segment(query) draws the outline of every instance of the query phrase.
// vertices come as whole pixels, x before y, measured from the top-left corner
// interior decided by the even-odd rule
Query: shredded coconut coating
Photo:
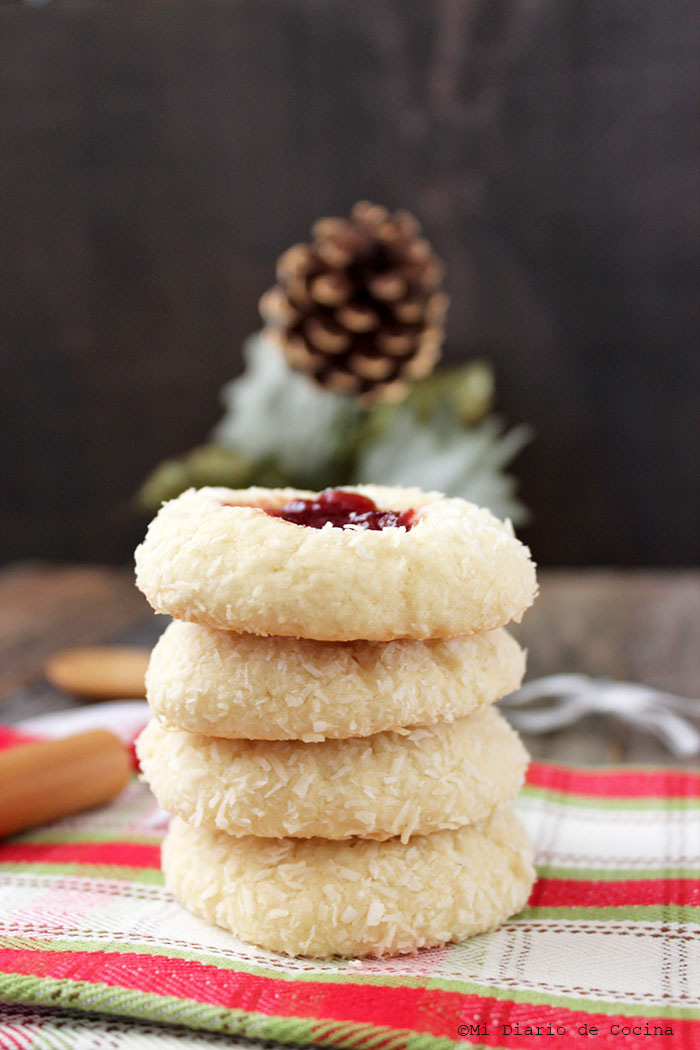
[[[395,527],[369,532],[353,526],[310,528],[270,516],[261,507],[278,508],[291,499],[311,499],[315,493],[291,489],[190,489],[162,507],[136,552],[137,583],[155,610],[179,619],[235,631],[332,641],[454,637],[494,629],[520,617],[536,596],[535,568],[527,549],[515,538],[510,522],[501,522],[488,511],[468,502],[412,488],[392,488],[367,485],[350,489],[372,498],[380,509],[415,510],[418,518],[411,528]]]
[[[504,629],[464,638],[418,641],[329,643],[224,632],[192,624],[172,622],[153,650],[146,678],[147,697],[153,711],[164,725],[210,736],[266,740],[313,740],[369,735],[389,729],[453,720],[494,701],[519,687],[525,669],[525,653]]]
[[[142,770],[161,807],[193,825],[222,831],[235,836],[350,838],[384,839],[458,828],[485,818],[496,806],[513,800],[523,783],[528,757],[518,737],[497,710],[487,708],[462,719],[412,730],[407,736],[388,731],[365,738],[308,743],[280,741],[232,741],[163,729],[154,718],[138,739],[137,750]]]
[[[505,806],[479,825],[412,838],[406,845],[399,840],[332,842],[322,840],[237,838],[189,825],[175,817],[163,844],[163,865],[167,888],[193,913],[230,930],[242,939],[276,952],[314,957],[405,954],[494,929],[525,905],[535,877],[531,847],[514,814]]]

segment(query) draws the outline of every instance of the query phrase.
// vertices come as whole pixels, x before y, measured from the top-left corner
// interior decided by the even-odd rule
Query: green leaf
[[[471,425],[483,419],[491,411],[495,390],[495,382],[492,368],[486,361],[476,360],[463,366],[439,371],[413,385],[405,403],[421,421],[427,422],[434,417],[440,404],[448,405],[452,414],[464,424]]]
[[[237,451],[210,444],[197,447],[179,459],[169,459],[158,465],[145,480],[137,494],[137,502],[144,510],[155,511],[164,501],[174,498],[187,488],[209,485],[243,488],[251,484],[260,469],[258,464],[247,459]]]
[[[254,484],[270,487],[288,486],[315,490],[355,482],[415,486],[459,496],[489,507],[498,516],[522,522],[528,513],[515,495],[516,481],[504,470],[531,436],[528,427],[518,427],[506,432],[502,421],[488,413],[493,396],[493,373],[487,362],[475,361],[465,366],[435,374],[413,385],[405,402],[398,405],[379,404],[364,410],[353,397],[327,392],[290,368],[276,344],[263,331],[247,340],[244,349],[246,365],[243,374],[222,388],[225,414],[213,432],[213,440],[178,459],[164,461],[148,476],[138,495],[139,503],[150,511],[190,486],[215,485],[239,488]]]

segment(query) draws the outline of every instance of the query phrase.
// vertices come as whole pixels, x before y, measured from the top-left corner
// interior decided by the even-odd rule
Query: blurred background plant
[[[148,476],[139,492],[139,503],[149,512],[190,486],[221,485],[238,488],[250,485],[285,486],[313,489],[363,482],[390,485],[416,485],[462,497],[489,507],[498,516],[522,524],[528,513],[516,495],[517,480],[504,470],[530,437],[530,428],[522,425],[507,431],[503,422],[492,410],[494,383],[492,368],[483,360],[439,372],[414,384],[401,404],[381,403],[365,408],[349,395],[333,393],[318,387],[290,367],[272,339],[264,331],[248,339],[244,349],[246,370],[221,390],[226,412],[207,442],[181,457],[164,461]]]
[[[252,484],[317,489],[345,484],[419,485],[488,506],[497,516],[523,523],[527,511],[515,495],[516,481],[505,469],[530,436],[524,425],[507,432],[503,421],[493,413],[494,377],[488,362],[480,360],[433,373],[441,353],[448,299],[442,288],[443,267],[414,217],[405,211],[393,212],[364,201],[355,205],[347,218],[322,218],[312,226],[312,243],[292,245],[277,261],[277,284],[261,298],[260,309],[267,327],[245,343],[243,374],[222,388],[225,413],[208,442],[179,458],[165,460],[148,476],[139,493],[140,504],[149,512],[190,486],[221,485],[238,488]]]

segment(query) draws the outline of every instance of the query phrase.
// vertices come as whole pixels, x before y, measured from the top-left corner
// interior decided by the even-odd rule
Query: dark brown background
[[[190,0],[186,2],[59,2],[38,8],[0,1],[0,237],[3,491],[0,530],[1,555],[116,560],[126,558],[144,526],[128,504],[135,487],[156,460],[200,442],[218,418],[217,388],[240,369],[239,343],[257,324],[256,299],[271,281],[275,257],[321,214],[340,212],[361,195],[416,211],[447,264],[453,304],[449,320],[449,359],[488,353],[497,367],[500,408],[512,422],[533,422],[537,439],[518,461],[522,495],[536,516],[526,535],[543,563],[695,563],[700,553],[700,385],[697,318],[698,245],[700,241],[697,122],[698,14],[696,0],[527,0]]]

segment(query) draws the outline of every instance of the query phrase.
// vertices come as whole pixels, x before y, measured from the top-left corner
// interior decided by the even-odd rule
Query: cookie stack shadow
[[[519,739],[492,704],[521,684],[526,655],[502,627],[456,637],[323,640],[317,637],[263,636],[256,621],[249,631],[222,629],[219,616],[215,624],[174,619],[153,651],[146,682],[153,718],[136,743],[142,770],[161,806],[175,815],[162,847],[166,884],[188,910],[268,950],[315,957],[399,954],[458,940],[496,927],[525,905],[534,879],[531,847],[510,806],[524,780],[528,757]],[[140,583],[157,610],[174,613],[175,603],[155,598],[155,586]],[[194,600],[188,617],[207,620]]]

